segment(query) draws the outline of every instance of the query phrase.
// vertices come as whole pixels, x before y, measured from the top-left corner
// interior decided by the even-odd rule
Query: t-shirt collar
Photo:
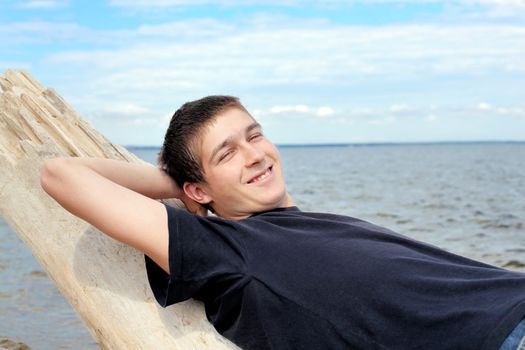
[[[248,217],[248,218],[256,216],[263,214],[269,213],[280,212],[287,212],[300,211],[300,209],[296,206],[290,206],[288,207],[280,207],[267,210],[259,212],[254,213]]]

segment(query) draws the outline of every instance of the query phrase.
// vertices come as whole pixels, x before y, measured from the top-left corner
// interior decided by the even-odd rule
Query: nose
[[[264,152],[259,148],[250,143],[246,143],[244,148],[245,164],[248,168],[249,167],[256,165],[260,163],[264,160]]]

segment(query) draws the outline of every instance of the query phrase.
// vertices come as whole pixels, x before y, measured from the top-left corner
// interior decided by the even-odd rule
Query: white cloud
[[[195,39],[196,38],[206,38],[224,36],[227,34],[231,34],[236,28],[233,24],[213,19],[205,18],[200,19],[196,19],[179,22],[171,22],[153,25],[140,25],[137,30],[129,35],[137,35],[144,37],[164,38],[171,37],[179,40],[187,38]]]
[[[464,71],[497,65],[504,68],[510,63],[518,63],[525,54],[525,28],[518,26],[503,26],[489,25],[481,26],[449,27],[400,25],[380,27],[366,27],[354,26],[322,27],[314,29],[262,28],[254,28],[239,32],[232,30],[231,26],[212,21],[212,26],[209,32],[215,33],[203,47],[192,48],[195,43],[189,43],[181,47],[176,44],[179,40],[171,44],[147,45],[149,56],[173,52],[166,58],[176,58],[198,53],[206,58],[207,52],[201,49],[207,49],[214,53],[228,54],[234,59],[240,56],[253,57],[253,53],[262,55],[260,59],[255,58],[255,64],[273,58],[269,63],[289,62],[288,66],[283,67],[282,72],[294,71],[294,66],[301,68],[307,63],[310,68],[316,68],[311,73],[324,73],[342,68],[344,72],[365,73],[383,73],[387,70],[385,65],[409,67],[415,62],[420,63],[430,62],[411,70],[423,71],[429,69],[439,73],[444,69],[448,71]],[[199,21],[188,23],[173,23],[139,28],[136,34],[150,34],[165,35],[170,32],[176,33],[180,38],[200,27]],[[144,49],[145,45],[140,43],[132,48],[122,50],[122,54]],[[105,52],[101,51],[93,58],[99,58]],[[174,49],[187,49],[173,53]],[[223,28],[230,28],[225,34]],[[172,26],[176,30],[166,30]],[[384,55],[384,51],[389,51],[389,55]],[[311,60],[307,54],[314,55]],[[251,60],[244,64],[252,64]]]
[[[134,118],[130,119],[127,119],[124,125],[142,126],[145,125],[157,125],[158,123],[159,122],[155,119],[149,118]]]
[[[349,115],[352,115],[357,117],[366,118],[378,115],[380,113],[377,108],[369,107],[364,107],[360,106],[362,107],[356,107],[352,108],[349,112]]]
[[[502,9],[500,10],[509,9],[525,9],[525,0],[460,0],[459,3],[465,5],[482,5],[487,6],[493,9]]]
[[[4,45],[18,45],[28,43],[55,43],[59,41],[70,41],[77,40],[82,41],[91,40],[95,40],[90,31],[74,23],[56,23],[45,21],[31,21],[27,22],[17,22],[0,24],[0,41]]]
[[[395,105],[391,105],[389,109],[390,111],[395,113],[396,112],[402,112],[410,110],[409,106],[405,104],[393,104]]]
[[[328,106],[323,106],[318,108],[316,114],[320,117],[327,117],[333,114],[334,114],[334,109]]]
[[[431,114],[429,115],[428,115],[423,119],[427,122],[432,122],[430,123],[436,122],[439,118],[435,115]]]
[[[255,116],[277,120],[286,118],[331,116],[330,123],[341,121],[375,125],[387,125],[410,117],[420,121],[430,115],[439,115],[441,121],[446,119],[445,115],[468,114],[462,106],[457,112],[446,110],[446,104],[452,93],[434,88],[444,82],[453,88],[458,81],[465,86],[487,86],[487,91],[491,90],[490,76],[500,84],[507,76],[515,82],[525,75],[525,26],[516,24],[406,25],[402,24],[375,26],[332,24],[315,20],[297,20],[291,25],[285,21],[258,17],[240,23],[208,19],[185,20],[154,25],[144,25],[128,30],[102,31],[85,28],[73,23],[30,22],[0,25],[0,42],[9,43],[14,47],[21,42],[46,43],[50,41],[89,42],[94,50],[58,51],[41,59],[39,64],[66,77],[72,77],[72,82],[60,90],[68,93],[80,111],[99,119],[112,117],[138,125],[167,123],[161,117],[184,102],[207,94],[224,93],[236,95],[259,111]],[[498,106],[494,97],[494,108],[501,107],[498,116],[520,116],[517,106]],[[424,88],[433,95],[424,102],[413,99]],[[470,101],[469,110],[471,116],[483,110],[483,101],[474,106]],[[353,93],[368,101],[353,102]],[[462,92],[457,89],[454,98],[460,101]],[[433,108],[423,106],[429,100],[435,103]],[[479,94],[480,100],[493,98]],[[301,95],[305,91],[311,91],[309,96]],[[121,106],[111,108],[119,100]],[[294,104],[305,100],[308,104]]]
[[[133,116],[142,115],[152,112],[147,108],[131,103],[113,103],[105,108],[104,107],[104,112],[108,114],[124,115]]]
[[[314,117],[324,118],[333,115],[335,112],[333,108],[329,106],[323,106],[315,108],[305,105],[300,104],[298,105],[279,105],[269,108],[268,114],[279,114],[290,115],[299,114],[306,115]],[[267,114],[262,111],[263,110],[257,109],[255,113],[259,116]]]
[[[136,41],[132,43],[133,31],[114,33],[111,40],[130,44],[109,49],[58,52],[48,57],[48,64],[89,74],[88,83],[100,96],[126,96],[132,92],[160,90],[158,97],[201,94],[223,91],[267,88],[296,89],[300,84],[303,88],[325,86],[329,89],[348,84],[382,84],[396,82],[439,79],[440,75],[453,76],[466,80],[473,76],[492,74],[525,74],[525,27],[506,25],[437,26],[431,25],[396,25],[376,27],[319,25],[310,27],[307,20],[297,27],[291,28],[274,25],[249,27],[242,30],[231,25],[215,21],[210,22],[213,30],[205,31],[198,37],[188,40],[194,28],[200,28],[196,20],[138,28],[135,32]],[[274,104],[283,111],[293,111],[296,106],[280,105],[276,95]],[[404,112],[408,105],[392,105],[392,112]],[[170,40],[156,40],[157,36],[163,39],[161,32],[174,32]],[[91,38],[97,37],[96,33],[88,33]],[[31,29],[31,35],[40,35]],[[178,28],[170,31],[165,28]]]
[[[476,105],[474,109],[479,113],[512,117],[525,117],[525,106],[519,106],[505,105],[507,106],[500,105],[496,105],[490,104],[486,102],[481,102]]]
[[[525,107],[498,107],[495,112],[501,115],[504,115],[512,117],[517,117],[524,118],[525,116]]]
[[[125,102],[120,103],[118,102],[113,102],[109,104],[101,107],[92,112],[88,115],[91,119],[101,121],[107,121],[111,120],[123,125],[131,125],[133,126],[144,125],[166,126],[171,117],[153,111],[150,109],[133,103]]]
[[[478,108],[476,109],[483,110],[491,110],[493,107],[489,104],[485,102],[480,102],[476,107]]]
[[[450,5],[456,9],[455,13],[459,13],[462,15],[456,20],[472,20],[476,21],[491,20],[501,21],[504,20],[521,20],[525,18],[525,1],[521,0],[459,0],[457,1],[451,1]]]

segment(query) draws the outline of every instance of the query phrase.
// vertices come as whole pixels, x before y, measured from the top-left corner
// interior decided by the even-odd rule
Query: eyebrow
[[[219,151],[233,143],[233,137],[231,136],[227,138],[217,146],[214,148],[209,159],[209,163],[211,163]],[[261,128],[261,125],[257,122],[253,122],[245,128],[244,133],[246,134],[253,130],[254,129]]]

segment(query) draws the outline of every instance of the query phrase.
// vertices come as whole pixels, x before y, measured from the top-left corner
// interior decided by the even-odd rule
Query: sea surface
[[[513,270],[525,271],[525,143],[446,143],[442,144],[412,144],[280,147],[289,192],[301,210],[339,213],[364,219],[455,253]],[[0,335],[25,343],[34,349],[99,349],[85,327],[28,250],[5,222],[0,217]],[[154,163],[159,150],[155,148],[133,148],[128,148],[144,160]]]

